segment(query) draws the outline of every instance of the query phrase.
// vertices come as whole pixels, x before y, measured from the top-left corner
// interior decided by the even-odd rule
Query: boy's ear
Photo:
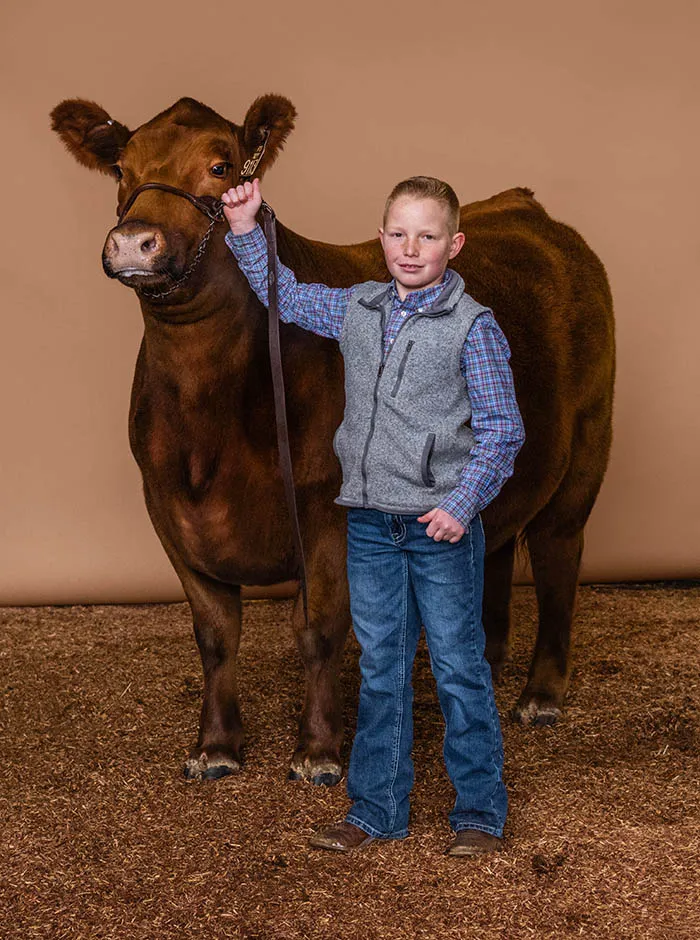
[[[450,249],[449,258],[451,259],[457,256],[461,250],[465,243],[465,235],[461,232],[457,232],[453,237],[451,251]]]
[[[133,133],[124,125],[111,119],[108,113],[96,103],[80,99],[70,99],[62,102],[51,111],[51,126],[77,161],[87,167],[116,177],[115,165],[121,152]]]
[[[297,112],[290,100],[282,96],[271,94],[258,97],[250,107],[246,115],[243,126],[236,129],[243,153],[243,162],[250,158],[263,139],[264,130],[269,130],[270,134],[264,154],[255,175],[261,177],[273,163],[281,150],[287,137],[294,127],[294,122]]]

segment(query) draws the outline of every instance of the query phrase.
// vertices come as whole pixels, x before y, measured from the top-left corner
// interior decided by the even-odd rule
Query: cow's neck
[[[331,286],[350,286],[368,280],[389,280],[380,244],[377,238],[362,243],[350,245],[339,245],[311,240],[278,223],[278,251],[280,259],[295,271],[300,281],[325,283]]]
[[[176,308],[159,310],[157,314],[147,303],[142,305],[144,316],[144,338],[142,354],[148,371],[159,375],[177,392],[180,399],[200,398],[202,392],[224,382],[230,383],[245,372],[248,366],[266,347],[264,324],[259,305],[243,276],[233,263],[227,268],[218,263],[213,268],[213,272],[190,302]]]
[[[148,366],[170,380],[182,395],[200,397],[202,390],[244,375],[252,363],[259,369],[262,356],[267,357],[267,327],[265,313],[229,251],[223,242],[216,247],[201,288],[189,302],[172,311],[173,323],[157,317],[147,304],[143,305],[145,326],[144,353]],[[278,224],[279,258],[291,267],[302,281],[319,281],[334,286],[347,286],[372,278],[385,279],[387,275],[378,240],[352,246],[341,246],[312,241]]]

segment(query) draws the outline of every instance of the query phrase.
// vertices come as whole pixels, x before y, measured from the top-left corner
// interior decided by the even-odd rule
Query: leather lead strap
[[[263,200],[262,209],[268,257],[268,296],[269,352],[272,375],[279,459],[292,530],[293,541],[299,565],[300,580],[304,613],[307,629],[309,625],[307,582],[305,558],[296,502],[286,411],[286,404],[281,356],[279,328],[279,314],[276,264],[277,260],[276,221],[274,210]]]

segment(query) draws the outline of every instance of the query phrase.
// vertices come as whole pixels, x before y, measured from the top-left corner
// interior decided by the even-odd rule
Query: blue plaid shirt
[[[471,425],[475,443],[455,489],[438,505],[466,527],[475,516],[493,500],[513,471],[514,460],[525,438],[523,423],[516,401],[511,370],[509,365],[510,351],[507,341],[491,312],[485,312],[476,318],[463,347],[460,364],[472,407]],[[278,283],[280,318],[284,323],[294,323],[319,335],[338,340],[353,288],[330,288],[322,284],[299,284],[293,272],[278,260]],[[244,235],[226,234],[225,240],[254,291],[263,304],[267,305],[267,244],[260,226]],[[392,305],[384,335],[384,357],[392,346],[401,325],[406,318],[430,305],[440,294],[443,284],[412,292],[402,301],[392,281]]]

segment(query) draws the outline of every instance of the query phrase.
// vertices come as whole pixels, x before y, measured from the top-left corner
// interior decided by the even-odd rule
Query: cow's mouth
[[[142,270],[133,268],[135,269],[126,269],[114,272],[112,276],[120,280],[129,280],[135,278],[149,279],[158,278],[160,275],[155,272]]]
[[[114,277],[158,277],[155,271],[143,271],[139,268],[124,268],[124,271],[114,271]]]
[[[107,258],[103,258],[103,268],[105,273],[110,279],[117,280],[122,284],[138,291],[142,289],[161,290],[170,288],[180,280],[183,272],[179,270],[172,270],[164,266],[156,270],[134,266],[115,268]]]
[[[150,271],[133,268],[127,268],[108,275],[112,278],[118,280],[121,284],[134,290],[138,293],[152,293],[169,290],[179,283],[180,278],[167,271]]]

